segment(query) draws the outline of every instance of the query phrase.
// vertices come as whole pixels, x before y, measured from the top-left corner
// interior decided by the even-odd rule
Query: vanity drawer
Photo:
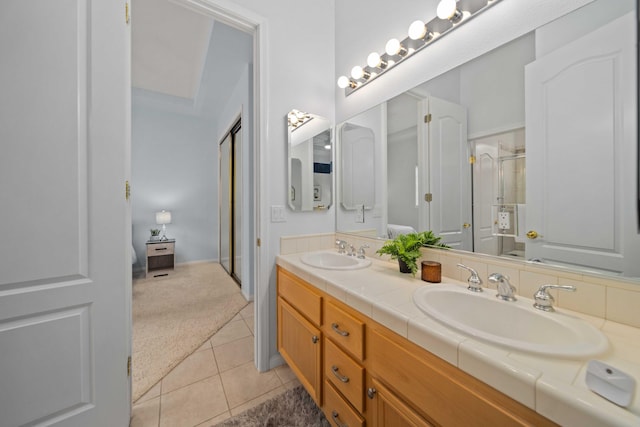
[[[324,369],[325,378],[334,385],[337,390],[340,391],[359,412],[363,412],[364,408],[364,368],[362,367],[330,340],[325,338]]]
[[[325,305],[324,320],[325,318],[324,326],[326,335],[332,338],[334,342],[351,354],[357,359],[361,361],[364,359],[364,322],[357,318],[349,314],[331,302],[327,302]]]
[[[324,400],[323,411],[326,417],[330,422],[331,426],[363,427],[365,423],[361,415],[356,412],[340,395],[335,389],[331,383],[325,380],[324,389]]]
[[[322,318],[322,297],[313,291],[298,277],[278,267],[278,278],[277,282],[278,290],[278,295],[285,299],[291,305],[312,322],[316,325],[320,326]]]

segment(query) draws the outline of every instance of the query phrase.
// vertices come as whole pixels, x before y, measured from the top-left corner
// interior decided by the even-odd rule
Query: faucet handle
[[[533,303],[534,308],[544,311],[549,312],[556,311],[553,307],[554,297],[548,293],[548,289],[557,289],[574,292],[578,289],[574,286],[570,285],[562,285],[544,284],[535,292],[534,297],[535,302]]]
[[[357,254],[357,258],[360,259],[364,259],[365,257],[365,248],[370,248],[370,246],[366,244],[363,244],[358,250]]]
[[[354,245],[350,244],[348,244],[349,250],[348,255],[351,256],[355,256],[356,254],[356,250]]]
[[[338,251],[340,254],[344,254],[346,249],[347,243],[346,241],[338,239],[338,240],[335,242],[338,247]]]
[[[466,270],[471,274],[467,280],[469,285],[467,289],[474,292],[483,292],[482,285],[482,281],[479,276],[476,270],[470,267],[468,267],[458,262],[457,267]]]

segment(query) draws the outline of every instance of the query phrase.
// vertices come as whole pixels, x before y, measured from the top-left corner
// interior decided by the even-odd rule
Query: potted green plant
[[[418,269],[417,262],[421,255],[420,248],[424,246],[433,246],[446,248],[449,247],[441,242],[441,237],[434,235],[432,231],[423,231],[425,232],[404,234],[399,235],[394,239],[386,242],[376,253],[380,255],[386,254],[390,255],[391,259],[397,259],[399,263],[400,272],[405,273],[411,273],[415,276]]]
[[[159,239],[159,235],[161,230],[159,229],[151,229],[150,232],[151,232],[151,236],[150,240],[154,241]]]

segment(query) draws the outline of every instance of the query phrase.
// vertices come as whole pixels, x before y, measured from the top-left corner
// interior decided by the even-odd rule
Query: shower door
[[[219,237],[220,263],[227,272],[240,284],[241,280],[241,235],[242,231],[241,224],[241,212],[239,207],[241,200],[241,178],[242,174],[241,163],[241,149],[242,145],[241,128],[241,123],[239,119],[220,144],[219,151],[220,164],[219,169],[220,173],[219,186],[219,207],[220,229]]]

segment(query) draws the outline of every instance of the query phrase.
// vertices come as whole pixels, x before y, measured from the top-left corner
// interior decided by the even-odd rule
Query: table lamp
[[[171,212],[163,210],[160,212],[156,212],[156,223],[163,226],[162,227],[163,234],[160,240],[164,241],[169,239],[166,236],[166,224],[171,223]]]

